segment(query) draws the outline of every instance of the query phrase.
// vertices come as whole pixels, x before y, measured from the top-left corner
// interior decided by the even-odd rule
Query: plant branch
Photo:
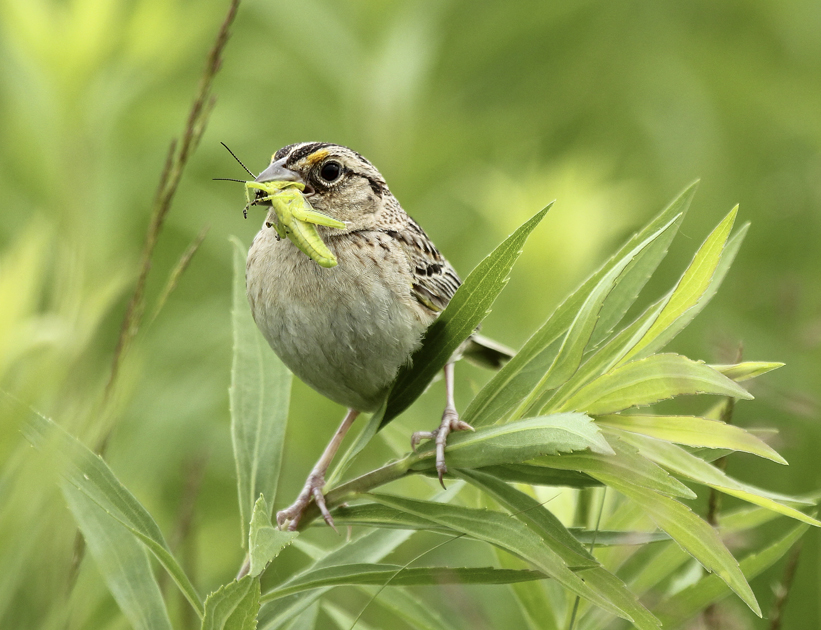
[[[186,166],[191,155],[196,148],[205,130],[210,113],[215,103],[215,97],[210,94],[214,79],[222,64],[222,54],[229,37],[229,29],[236,15],[241,0],[231,0],[228,11],[221,25],[214,43],[208,54],[205,68],[201,77],[196,94],[187,118],[181,141],[172,140],[154,199],[151,216],[141,254],[137,280],[122,321],[112,360],[103,400],[104,407],[108,404],[115,390],[123,360],[141,325],[145,308],[145,290],[154,251]],[[101,456],[105,452],[113,427],[109,427],[99,442],[96,450]]]
[[[105,417],[118,381],[121,366],[133,339],[139,330],[145,310],[145,289],[154,251],[188,160],[205,131],[209,115],[215,103],[211,90],[214,79],[222,64],[222,54],[229,38],[229,29],[237,14],[240,0],[230,0],[229,8],[217,34],[215,41],[207,56],[206,64],[187,118],[180,143],[175,139],[171,141],[153,203],[151,215],[140,258],[139,271],[134,289],[125,311],[113,355],[108,378],[103,395],[101,416]],[[68,593],[73,590],[86,547],[79,530],[75,536],[73,556],[68,576]],[[112,421],[105,429],[94,450],[103,457],[115,427]]]
[[[416,453],[411,453],[399,460],[388,464],[338,486],[329,491],[325,496],[326,506],[331,509],[375,488],[417,471],[411,471],[411,467],[426,457],[431,459],[434,452],[430,451],[421,456]],[[315,503],[311,503],[306,509],[297,529],[304,530],[314,520],[321,515]]]
[[[796,574],[799,559],[802,549],[802,543],[800,540],[794,547],[786,564],[782,581],[776,588],[776,594],[771,613],[769,614],[770,624],[770,630],[781,630],[783,615],[791,588]]]

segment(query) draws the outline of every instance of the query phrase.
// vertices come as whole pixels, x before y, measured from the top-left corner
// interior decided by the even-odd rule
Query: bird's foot
[[[324,473],[313,471],[307,478],[305,485],[295,501],[290,507],[277,512],[277,524],[280,529],[286,528],[290,531],[296,530],[305,510],[313,497],[326,523],[338,533],[331,515],[327,508],[322,490],[325,484]]]
[[[447,467],[445,461],[445,449],[448,435],[454,431],[476,431],[473,427],[467,423],[459,419],[457,411],[451,407],[447,407],[444,412],[440,426],[436,430],[428,432],[415,432],[411,437],[411,445],[414,452],[420,441],[427,439],[435,440],[436,448],[436,467],[440,483],[444,486],[443,476],[447,471]]]

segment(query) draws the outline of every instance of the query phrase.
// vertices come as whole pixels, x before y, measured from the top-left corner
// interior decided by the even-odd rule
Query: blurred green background
[[[124,367],[113,416],[117,424],[107,457],[122,481],[148,506],[172,541],[199,481],[190,528],[179,552],[204,593],[232,578],[241,560],[227,396],[231,355],[229,234],[249,242],[264,217],[255,210],[242,220],[242,187],[210,178],[244,176],[219,142],[226,142],[252,170],[260,171],[277,148],[296,141],[319,140],[349,145],[375,163],[406,210],[418,220],[463,276],[512,229],[555,197],[559,201],[532,238],[483,332],[517,348],[576,284],[612,253],[618,244],[696,177],[703,181],[671,254],[645,290],[645,302],[673,284],[702,238],[736,202],[752,229],[731,273],[713,303],[672,346],[693,358],[722,363],[733,359],[741,342],[745,359],[784,361],[788,366],[754,384],[757,401],[737,406],[738,424],[779,428],[776,445],[792,465],[787,468],[734,455],[730,473],[769,488],[801,494],[821,487],[819,401],[821,357],[821,4],[813,0],[634,2],[583,1],[494,3],[457,1],[243,2],[215,89],[219,99],[206,134],[186,173],[157,250],[148,286],[149,310],[182,251],[206,224],[211,231],[162,312],[140,335]],[[168,144],[181,130],[208,50],[226,8],[225,3],[170,0],[0,0],[0,386],[41,409],[91,445],[106,428],[97,413],[126,301],[133,288],[150,208]],[[84,561],[74,593],[65,595],[75,527],[61,497],[18,431],[16,417],[0,417],[0,628],[127,628],[89,558]],[[278,508],[289,504],[344,411],[296,382]],[[818,535],[809,532],[785,620],[785,628],[821,626]],[[450,591],[445,615],[468,617],[474,628],[502,627],[512,604],[505,587]],[[396,424],[395,440],[439,421],[440,383]],[[468,367],[458,370],[457,401],[463,407],[488,374]],[[782,564],[752,584],[766,612]],[[768,628],[734,600],[738,628]],[[390,451],[375,447],[364,465],[382,462]]]

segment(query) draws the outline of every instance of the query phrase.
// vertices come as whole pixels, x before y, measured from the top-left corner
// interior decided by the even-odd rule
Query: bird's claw
[[[436,467],[440,484],[444,487],[444,474],[447,473],[447,467],[445,461],[445,449],[448,435],[452,432],[457,431],[476,431],[471,425],[459,419],[458,414],[454,408],[448,407],[444,411],[441,423],[439,427],[433,431],[425,432],[416,432],[411,435],[411,445],[414,452],[418,445],[422,440],[429,439],[434,440],[436,445]]]
[[[303,489],[293,504],[287,508],[277,512],[277,524],[280,529],[285,529],[286,524],[289,531],[296,530],[305,510],[313,498],[327,524],[338,533],[331,515],[327,507],[322,490],[325,484],[324,474],[313,472],[309,476]]]

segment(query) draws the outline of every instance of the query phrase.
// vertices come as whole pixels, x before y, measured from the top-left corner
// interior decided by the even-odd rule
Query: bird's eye
[[[342,171],[341,165],[337,162],[333,161],[329,161],[323,165],[319,175],[327,182],[332,182],[339,178]]]

